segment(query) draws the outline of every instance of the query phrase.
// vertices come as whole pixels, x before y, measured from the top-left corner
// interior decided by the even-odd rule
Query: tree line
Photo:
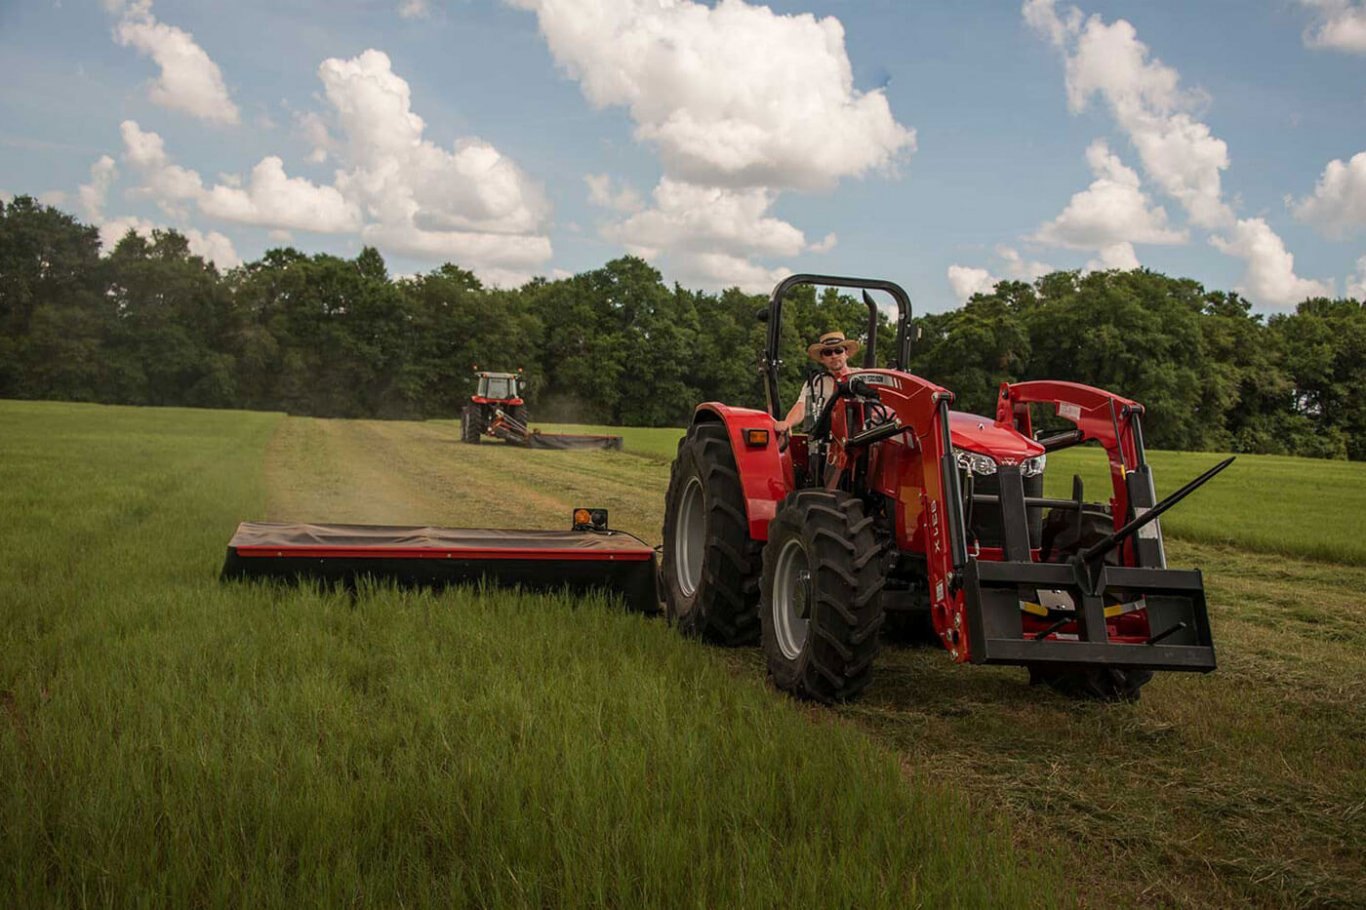
[[[473,273],[449,263],[422,275],[393,279],[378,251],[367,247],[354,259],[281,248],[224,273],[189,251],[187,239],[173,230],[127,235],[105,256],[96,229],[55,208],[21,197],[0,205],[0,398],[269,410],[324,417],[454,418],[474,389],[474,368],[526,372],[533,419],[643,426],[683,425],[697,402],[708,400],[763,407],[757,368],[766,328],[756,317],[767,298],[732,289],[714,294],[665,285],[659,272],[639,258],[624,257],[566,279],[535,279],[516,289],[485,288]],[[958,408],[989,415],[1001,380],[1065,379],[1107,388],[1147,405],[1145,435],[1151,447],[1366,458],[1366,308],[1356,299],[1307,299],[1292,312],[1262,318],[1239,295],[1141,269],[1128,272],[1055,272],[1032,283],[1004,281],[954,311],[918,316],[911,370],[956,392]],[[847,294],[804,287],[784,302],[782,388],[785,404],[796,395],[806,370],[805,344],[827,329],[865,335],[866,308]],[[878,341],[884,357],[892,355],[891,329],[884,318]]]

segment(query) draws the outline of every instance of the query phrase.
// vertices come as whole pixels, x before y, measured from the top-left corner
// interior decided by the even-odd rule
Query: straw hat
[[[852,357],[860,348],[859,341],[846,339],[843,332],[825,332],[817,342],[808,347],[808,355],[812,360],[820,362],[820,351],[829,348],[842,347],[848,356]]]

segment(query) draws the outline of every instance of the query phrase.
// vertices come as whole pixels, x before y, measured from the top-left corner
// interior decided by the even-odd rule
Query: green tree
[[[1287,369],[1293,378],[1293,411],[1308,420],[1313,428],[1312,435],[1300,441],[1298,451],[1323,457],[1349,457],[1355,460],[1366,459],[1366,402],[1359,393],[1366,379],[1366,307],[1362,302],[1350,299],[1331,300],[1320,298],[1302,302],[1293,315],[1272,317],[1270,327],[1284,349]]]
[[[1155,448],[1199,449],[1204,447],[1209,424],[1221,425],[1222,415],[1202,411],[1202,384],[1209,371],[1200,321],[1204,302],[1204,288],[1190,279],[1175,279],[1143,269],[1128,272],[1054,273],[1039,280],[1034,287],[1038,302],[1019,311],[1029,338],[1029,362],[1023,379],[1067,379],[1103,388],[1145,404],[1145,440]]]
[[[109,393],[112,399],[133,404],[227,407],[237,404],[234,359],[227,349],[232,326],[232,299],[214,266],[189,252],[187,239],[178,232],[155,230],[149,240],[130,230],[116,246],[108,259],[108,295],[116,311],[108,345]]]
[[[51,399],[101,400],[104,390],[102,371],[103,343],[111,309],[102,295],[104,283],[97,231],[54,208],[38,204],[33,198],[21,195],[8,204],[0,202],[0,397]]]
[[[915,372],[955,393],[954,409],[994,417],[997,392],[1001,381],[1014,381],[1024,374],[1030,355],[1030,341],[1015,297],[1029,286],[1003,282],[991,295],[975,295],[959,310],[926,318],[919,323],[922,327],[922,351],[914,357]]]

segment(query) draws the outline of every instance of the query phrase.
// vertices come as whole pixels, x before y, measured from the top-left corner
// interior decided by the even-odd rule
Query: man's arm
[[[812,390],[811,381],[807,381],[803,386],[799,397],[783,420],[775,422],[775,427],[779,433],[790,432],[792,428],[800,425],[805,416]],[[823,373],[818,380],[822,385],[823,398],[828,398],[830,393],[833,389],[834,379],[827,373]]]
[[[784,419],[776,422],[775,427],[779,433],[790,432],[791,427],[800,423],[805,417],[807,393],[805,387],[803,393],[795,402]]]

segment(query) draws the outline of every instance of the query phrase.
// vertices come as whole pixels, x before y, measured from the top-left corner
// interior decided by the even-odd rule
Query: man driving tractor
[[[818,415],[835,390],[837,382],[844,380],[850,373],[848,358],[857,352],[860,346],[857,341],[846,339],[843,332],[825,332],[817,342],[808,347],[808,356],[824,368],[824,372],[813,377],[805,384],[801,394],[784,419],[774,423],[778,433],[789,433],[793,427],[799,426],[807,414]]]

